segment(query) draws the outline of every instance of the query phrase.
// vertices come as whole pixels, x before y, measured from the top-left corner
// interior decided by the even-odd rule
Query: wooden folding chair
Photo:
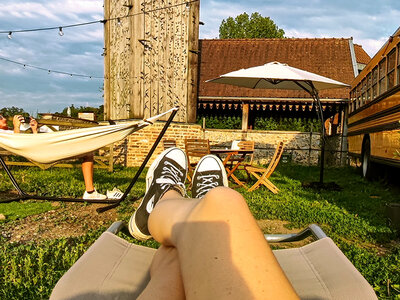
[[[185,139],[185,151],[187,156],[188,162],[188,179],[191,183],[191,179],[195,168],[200,158],[208,154],[210,154],[210,147],[209,140],[207,139]]]
[[[245,170],[256,178],[257,182],[247,190],[251,192],[256,189],[261,185],[265,185],[269,190],[275,194],[277,194],[279,190],[272,182],[268,180],[268,179],[274,171],[278,164],[281,158],[283,151],[284,147],[283,142],[280,142],[267,168],[257,167],[249,165],[245,166]]]
[[[245,184],[239,180],[233,173],[238,170],[245,170],[245,165],[251,166],[253,161],[254,151],[255,144],[254,141],[236,141],[238,140],[232,142],[231,150],[233,151],[237,150],[239,152],[230,156],[229,157],[229,161],[227,161],[225,165],[230,166],[227,169],[228,178],[231,177],[239,186],[243,186]],[[250,175],[246,170],[247,176],[247,182],[250,178]],[[250,161],[246,161],[247,157],[250,157]],[[240,151],[248,151],[250,152],[244,153]]]
[[[231,150],[247,150],[252,152],[250,154],[232,157],[230,161],[234,163],[237,162],[242,163],[238,166],[237,170],[244,170],[246,165],[252,165],[253,161],[254,154],[255,142],[253,141],[233,141]],[[250,161],[245,163],[242,162],[248,157],[250,157]]]

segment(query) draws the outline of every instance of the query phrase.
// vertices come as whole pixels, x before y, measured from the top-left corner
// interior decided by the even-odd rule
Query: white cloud
[[[64,34],[65,35],[61,38],[64,39],[68,42],[76,42],[80,43],[84,42],[86,43],[93,42],[97,42],[102,43],[103,41],[104,35],[103,26],[102,24],[100,25],[88,25],[86,26],[88,27],[83,30],[82,26],[80,29],[67,28],[63,29]]]
[[[10,75],[19,75],[24,73],[24,70],[22,66],[20,67],[11,67],[5,68],[2,70],[5,74]]]
[[[373,39],[354,39],[354,43],[361,45],[362,45],[363,49],[369,54],[371,58],[378,52],[385,43],[387,40],[387,38],[382,38],[377,40]]]
[[[41,1],[14,1],[0,4],[0,17],[6,17],[11,16],[19,18],[43,18],[53,21],[65,21],[66,16],[71,20],[80,20],[81,16],[85,16],[89,14],[94,15],[103,14],[102,1],[96,0],[82,0],[78,1],[70,0],[66,1],[60,0],[56,1],[43,1],[43,3],[38,3]]]
[[[51,11],[43,5],[39,3],[27,2],[20,3],[10,2],[0,4],[0,17],[4,17],[6,18],[10,16],[15,17],[19,19],[24,18],[28,15],[32,18],[38,18],[44,17],[48,19],[56,21],[60,21],[59,17],[55,13]]]

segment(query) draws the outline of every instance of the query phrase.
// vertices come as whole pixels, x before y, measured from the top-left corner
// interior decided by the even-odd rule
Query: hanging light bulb
[[[8,39],[12,39],[12,32],[10,31],[8,35]]]
[[[117,25],[120,26],[121,26],[122,22],[121,24],[121,20],[118,16],[117,21]]]
[[[188,10],[190,9],[190,3],[188,2],[187,1],[185,5],[187,11]]]
[[[63,30],[62,32],[62,27],[59,27],[59,32],[57,33],[61,36],[65,35],[64,34]]]

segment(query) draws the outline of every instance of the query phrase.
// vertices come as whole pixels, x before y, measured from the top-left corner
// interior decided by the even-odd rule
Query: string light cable
[[[50,27],[36,28],[29,29],[7,30],[0,30],[0,34],[7,34],[9,39],[11,39],[13,33],[22,33],[53,30],[58,30],[60,37],[64,35],[63,29],[68,28],[91,25],[94,24],[101,23],[105,24],[106,22],[116,20],[120,23],[122,19],[149,13],[156,12],[161,10],[173,8],[185,5],[188,9],[191,3],[197,2],[200,0],[191,0],[180,3],[176,4],[157,8],[148,10],[142,9],[142,11],[137,13],[106,19],[98,20],[87,22],[67,25]]]
[[[40,70],[45,71],[49,73],[53,73],[67,75],[73,77],[77,77],[95,79],[104,79],[104,77],[94,76],[89,75],[72,73],[68,72],[54,70],[46,68],[35,66],[28,64],[19,62],[5,58],[0,56],[0,60],[19,65],[24,67],[25,68],[27,67]]]

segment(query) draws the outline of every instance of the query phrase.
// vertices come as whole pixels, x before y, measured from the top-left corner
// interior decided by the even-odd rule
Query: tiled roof
[[[357,60],[357,62],[363,64],[367,65],[371,59],[371,58],[364,50],[361,45],[355,44],[354,45],[355,53]]]
[[[218,97],[258,97],[299,98],[310,98],[306,92],[281,90],[256,90],[215,83],[208,83],[204,81],[235,70],[261,65],[269,62],[276,61],[298,68],[350,84],[354,78],[354,74],[349,43],[349,39],[338,38],[307,39],[290,38],[286,39],[248,39],[200,40],[200,57],[199,97],[205,96]],[[349,92],[348,88],[320,91],[320,98],[349,98]],[[360,45],[357,49],[357,56],[363,51]]]

